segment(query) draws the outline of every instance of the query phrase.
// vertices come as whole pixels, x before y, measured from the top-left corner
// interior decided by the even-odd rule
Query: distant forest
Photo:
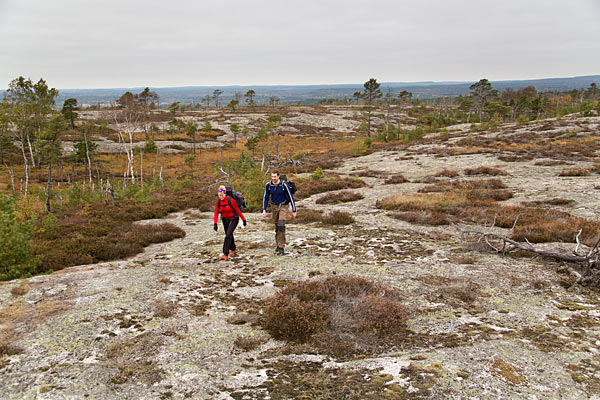
[[[196,103],[200,106],[214,106],[214,91],[220,91],[220,102],[223,107],[230,101],[237,99],[241,102],[242,97],[250,90],[255,91],[254,102],[258,105],[270,104],[275,98],[278,104],[314,104],[346,99],[350,102],[355,92],[363,89],[362,84],[312,85],[243,86],[193,86],[185,87],[149,88],[158,95],[159,108],[166,108],[173,102],[184,104]],[[381,82],[381,88],[383,92],[390,91],[395,95],[404,90],[411,92],[414,98],[421,99],[428,99],[444,97],[456,97],[462,95],[467,95],[473,82]],[[600,87],[600,75],[566,78],[557,78],[529,80],[489,81],[496,90],[503,91],[508,88],[517,89],[532,86],[539,92],[550,91],[564,91],[585,89],[593,83]],[[59,89],[59,94],[56,100],[57,106],[61,106],[66,99],[76,98],[80,105],[88,105],[109,104],[117,99],[126,91],[139,92],[145,88],[134,88],[88,89]],[[1,98],[4,91],[0,91]]]

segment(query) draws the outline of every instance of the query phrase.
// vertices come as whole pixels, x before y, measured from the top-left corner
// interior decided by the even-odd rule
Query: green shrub
[[[313,180],[318,180],[324,178],[324,173],[321,167],[317,167],[313,174],[310,175],[310,179]]]

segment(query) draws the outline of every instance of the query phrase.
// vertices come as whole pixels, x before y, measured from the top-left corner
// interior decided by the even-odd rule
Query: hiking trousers
[[[283,248],[286,243],[285,228],[285,222],[289,216],[289,204],[282,203],[280,204],[272,204],[272,216],[274,224],[275,224],[276,240],[277,247]]]
[[[234,236],[234,232],[239,222],[239,218],[237,217],[230,219],[222,218],[223,227],[226,234],[223,245],[223,255],[229,255],[229,251],[233,250],[234,251],[236,250],[236,246]]]

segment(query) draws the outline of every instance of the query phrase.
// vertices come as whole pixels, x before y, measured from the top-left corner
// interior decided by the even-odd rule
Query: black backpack
[[[242,193],[237,191],[231,186],[227,185],[229,186],[226,186],[226,194],[228,197],[229,206],[231,207],[231,203],[229,199],[229,198],[233,198],[236,202],[238,206],[238,207],[242,213],[247,205],[247,203]]]
[[[280,179],[282,182],[286,182],[289,188],[292,195],[294,196],[297,191],[296,185],[294,182],[290,181],[287,180],[287,176],[284,174],[283,173],[280,177]],[[289,203],[289,201],[286,201],[286,203]]]

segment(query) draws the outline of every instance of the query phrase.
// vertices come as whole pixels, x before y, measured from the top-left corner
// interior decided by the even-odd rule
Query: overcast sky
[[[0,0],[0,88],[6,88],[11,80],[21,75],[36,80],[42,77],[54,88],[96,88],[152,86],[296,84],[360,83],[374,76],[379,82],[402,81],[475,81],[485,77],[491,80],[545,78],[600,74],[600,0],[296,0],[197,0],[191,1],[135,0]]]

